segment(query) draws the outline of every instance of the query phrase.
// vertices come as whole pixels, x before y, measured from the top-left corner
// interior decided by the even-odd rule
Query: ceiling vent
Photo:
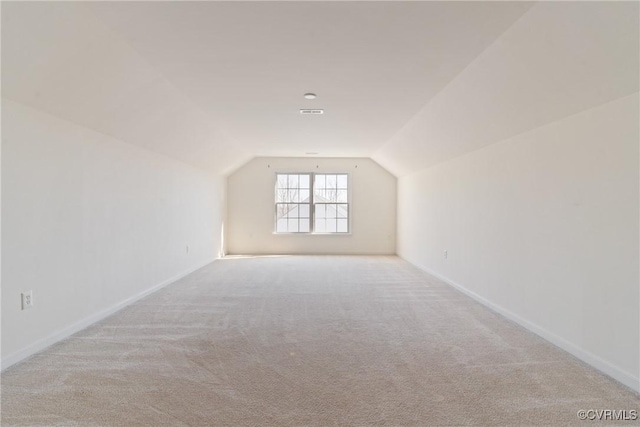
[[[300,114],[324,114],[324,110],[322,109],[301,109],[300,112]]]

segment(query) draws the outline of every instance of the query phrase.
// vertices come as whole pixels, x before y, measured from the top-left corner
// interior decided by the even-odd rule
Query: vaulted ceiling
[[[136,145],[153,150],[222,175],[254,156],[303,156],[312,151],[323,157],[371,157],[399,176],[441,162],[543,124],[638,91],[638,3],[413,2],[2,2],[2,96]],[[299,113],[300,108],[323,108],[325,115],[306,116]],[[317,100],[304,100],[304,92],[316,92]]]

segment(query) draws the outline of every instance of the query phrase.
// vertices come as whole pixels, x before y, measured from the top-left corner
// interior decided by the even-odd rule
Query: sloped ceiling
[[[541,2],[533,7],[421,109],[410,121],[373,155],[374,159],[397,175],[404,175],[436,164],[576,113],[637,92],[639,88],[639,6],[639,2]]]
[[[530,7],[531,3],[396,2],[70,2],[2,3],[2,84],[3,96],[134,144],[163,153],[217,173],[225,173],[252,156],[303,156],[310,151],[324,157],[337,156],[369,157],[390,139],[407,121]],[[324,116],[300,116],[299,108],[324,108]],[[311,102],[301,96],[310,90],[319,96]]]
[[[311,151],[323,157],[371,157],[397,175],[407,174],[580,111],[638,91],[638,2],[626,2],[373,2],[2,2],[2,96],[76,123],[219,174],[227,173],[253,156],[302,156]],[[300,116],[299,108],[324,108],[323,116]],[[304,100],[302,94],[311,91],[318,94],[317,100]]]

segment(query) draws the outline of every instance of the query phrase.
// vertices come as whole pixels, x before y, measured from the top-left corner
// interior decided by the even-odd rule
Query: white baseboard
[[[640,379],[612,364],[553,333],[529,321],[498,305],[457,283],[439,274],[400,255],[399,257],[425,272],[437,278],[447,284],[451,286],[480,303],[510,320],[520,325],[558,347],[564,350],[603,373],[640,394]]]
[[[148,289],[143,291],[99,312],[91,315],[61,330],[57,331],[42,339],[35,342],[0,360],[0,366],[2,371],[15,364],[20,362],[52,345],[66,338],[111,315],[129,305],[192,273],[216,260],[212,260],[174,276]]]

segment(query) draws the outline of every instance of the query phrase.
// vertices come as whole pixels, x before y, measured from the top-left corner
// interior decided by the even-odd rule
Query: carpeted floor
[[[640,410],[639,396],[560,350],[395,257],[325,256],[285,256],[219,260],[1,374],[2,378],[2,425],[83,426],[453,426],[579,425],[578,409]],[[637,425],[632,421],[621,421],[618,425]],[[582,425],[599,425],[592,420]]]

